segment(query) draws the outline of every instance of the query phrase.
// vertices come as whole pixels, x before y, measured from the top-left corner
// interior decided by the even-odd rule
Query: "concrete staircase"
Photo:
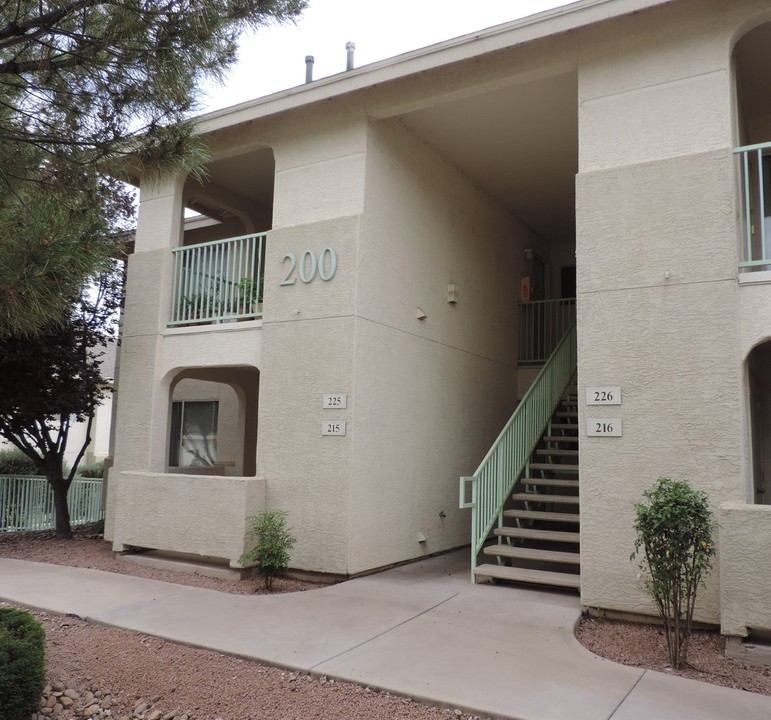
[[[504,581],[580,589],[579,477],[577,396],[569,393],[564,397],[533,454],[526,473],[516,484],[508,506],[503,513],[503,526],[493,529],[494,541],[483,547],[482,554],[494,561],[477,565],[475,572],[477,580]]]

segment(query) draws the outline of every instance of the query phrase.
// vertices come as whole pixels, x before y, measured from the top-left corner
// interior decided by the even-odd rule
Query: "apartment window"
[[[218,401],[174,401],[172,407],[171,436],[169,458],[169,465],[173,467],[203,467],[215,465],[217,456],[217,443]]]

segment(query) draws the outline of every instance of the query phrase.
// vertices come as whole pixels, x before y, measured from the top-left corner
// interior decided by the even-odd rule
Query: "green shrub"
[[[42,625],[28,612],[6,607],[0,609],[0,717],[4,720],[23,720],[36,710],[41,699],[45,684],[45,635]]]
[[[76,474],[78,477],[91,478],[103,478],[103,461],[99,461],[91,464],[79,466]]]
[[[639,566],[644,575],[646,590],[655,601],[664,625],[670,664],[676,669],[681,669],[687,662],[688,641],[690,636],[697,591],[704,583],[704,577],[710,572],[715,549],[712,533],[712,517],[705,492],[693,490],[687,482],[660,477],[652,488],[642,494],[645,501],[635,504],[637,537],[631,559],[640,558]]]
[[[250,517],[251,530],[248,536],[254,538],[256,542],[255,547],[241,556],[240,563],[245,565],[256,564],[253,571],[264,576],[266,589],[272,592],[273,580],[274,576],[285,571],[288,566],[290,557],[289,552],[297,541],[286,526],[286,511],[276,510]]]
[[[33,461],[17,448],[0,449],[0,475],[38,475],[39,472]]]

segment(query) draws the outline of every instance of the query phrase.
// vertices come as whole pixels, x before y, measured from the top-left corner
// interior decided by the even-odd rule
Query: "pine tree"
[[[15,0],[0,7],[0,337],[30,335],[61,321],[87,275],[101,270],[114,252],[114,203],[120,192],[115,180],[142,173],[144,177],[177,172],[194,172],[202,166],[204,153],[189,117],[197,108],[197,87],[204,78],[220,79],[236,58],[238,36],[244,31],[295,18],[306,5],[306,0],[75,0],[66,2]]]

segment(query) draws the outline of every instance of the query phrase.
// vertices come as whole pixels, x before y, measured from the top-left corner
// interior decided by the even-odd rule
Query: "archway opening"
[[[168,471],[172,472],[252,476],[256,473],[257,421],[259,391],[259,372],[256,368],[242,367],[215,367],[211,368],[188,368],[180,371],[170,385],[170,417],[167,450]]]

